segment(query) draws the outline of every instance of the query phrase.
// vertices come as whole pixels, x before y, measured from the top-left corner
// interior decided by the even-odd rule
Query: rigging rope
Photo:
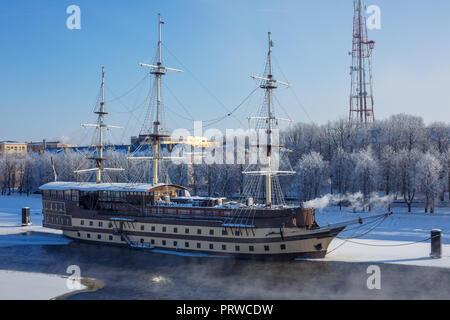
[[[146,74],[143,78],[139,80],[137,84],[133,86],[130,90],[127,91],[123,94],[119,96],[109,100],[105,101],[105,103],[107,103],[115,101],[120,99],[127,95],[133,91],[148,77],[149,73],[146,73]]]
[[[203,88],[212,98],[217,101],[219,105],[227,111],[229,112],[228,108],[205,86],[190,70],[190,69],[185,66],[168,48],[168,47],[163,44],[163,46],[171,56],[175,58],[181,65]],[[233,116],[241,125],[242,127],[243,125],[240,119],[234,116]]]

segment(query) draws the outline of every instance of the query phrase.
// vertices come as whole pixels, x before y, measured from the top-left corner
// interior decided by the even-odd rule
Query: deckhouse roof
[[[136,192],[149,192],[153,189],[158,187],[169,186],[178,188],[186,190],[185,187],[173,184],[167,184],[161,183],[157,184],[135,183],[106,183],[84,182],[50,182],[39,187],[40,190],[68,190],[91,191],[113,191]]]

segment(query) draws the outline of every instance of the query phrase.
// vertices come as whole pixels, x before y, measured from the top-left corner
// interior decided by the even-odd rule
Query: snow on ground
[[[10,196],[0,196],[0,246],[25,245],[37,245],[66,244],[71,241],[64,237],[61,231],[42,227],[42,203],[40,195],[30,195],[30,196],[14,194]],[[23,207],[30,207],[30,216],[32,225],[21,227],[21,211]]]
[[[411,244],[406,242],[396,241],[357,239],[348,241],[339,239],[334,239],[329,248],[329,253],[322,261],[358,262],[371,263],[375,264],[380,263],[386,263],[433,267],[450,268],[450,245],[443,245],[443,253],[441,259],[432,259],[429,255],[431,251],[430,242],[417,243]]]
[[[360,262],[377,263],[389,263],[450,268],[450,206],[437,207],[435,214],[425,214],[423,208],[419,206],[413,207],[411,214],[400,204],[395,204],[390,210],[395,213],[382,221],[367,220],[368,224],[360,226],[356,225],[350,226],[330,243],[329,252],[323,261]],[[370,213],[359,211],[355,212],[350,208],[343,208],[341,213],[338,207],[328,207],[316,213],[316,218],[321,226],[355,219],[359,217],[364,218],[387,212],[386,209],[379,208]],[[429,238],[431,229],[442,229],[443,254],[441,259],[434,259],[430,258],[431,247]]]
[[[86,286],[79,284],[79,288],[77,288],[72,285],[71,290],[67,284],[68,279],[64,276],[36,273],[1,270],[0,271],[0,300],[48,300],[76,291],[86,289]]]

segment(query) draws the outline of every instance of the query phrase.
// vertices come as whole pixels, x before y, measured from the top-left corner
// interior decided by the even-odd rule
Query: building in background
[[[40,142],[31,142],[27,143],[28,151],[29,152],[43,153],[45,151],[43,150],[52,149],[64,149],[77,147],[75,145],[65,144],[63,144],[58,141],[48,141],[44,140]]]
[[[0,154],[19,153],[23,153],[23,154],[27,153],[27,143],[23,143],[14,141],[0,141]]]

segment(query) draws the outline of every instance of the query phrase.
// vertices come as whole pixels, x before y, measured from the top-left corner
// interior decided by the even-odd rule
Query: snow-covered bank
[[[0,196],[0,226],[21,226],[21,209],[24,207],[30,207],[30,215],[31,221],[33,226],[42,226],[42,204],[41,195],[32,194],[30,196],[15,194],[8,196]]]
[[[383,221],[375,221],[369,224],[361,226],[350,226],[339,236],[347,238],[356,236],[360,239],[370,239],[407,242],[414,241],[420,241],[430,237],[430,231],[433,229],[441,229],[443,233],[442,237],[443,243],[450,244],[450,207],[442,208],[437,208],[436,213],[432,214],[424,214],[422,208],[414,207],[412,212],[408,213],[406,208],[402,207],[392,207],[393,214]],[[323,210],[316,213],[316,219],[321,226],[357,219],[359,217],[364,218],[387,212],[385,209],[376,209],[370,213],[358,211],[354,213],[351,208],[343,208],[340,212],[338,207],[328,207]]]
[[[40,195],[12,195],[10,196],[0,196],[0,246],[29,245],[53,245],[66,244],[71,241],[63,236],[62,232],[58,230],[46,228],[42,226],[42,203]],[[21,211],[23,207],[30,207],[30,215],[32,226],[21,226]]]
[[[362,239],[356,239],[348,241],[339,239],[334,239],[330,245],[329,250],[330,253],[323,259],[319,259],[323,261],[354,262],[372,263],[374,264],[383,263],[387,263],[408,265],[434,267],[450,268],[450,245],[443,245],[442,259],[434,259],[429,256],[431,251],[430,242],[412,243],[397,241],[374,240]]]
[[[69,289],[67,282],[68,278],[64,276],[38,273],[12,271],[0,270],[0,300],[47,300],[56,298],[60,296],[69,294],[81,290],[85,290],[87,287],[79,283],[79,288],[73,289]]]
[[[450,207],[438,207],[435,214],[424,214],[422,207],[413,207],[412,213],[408,213],[406,208],[399,206],[391,209],[395,213],[384,220],[373,221],[364,225],[355,225],[347,227],[329,246],[329,253],[323,261],[357,262],[372,263],[387,263],[450,268]],[[386,212],[382,209],[377,209],[370,213],[366,212],[355,212],[350,208],[343,208],[340,212],[338,207],[328,207],[316,213],[316,218],[321,226],[355,219],[359,217],[363,218]],[[443,255],[442,259],[432,259],[429,255],[431,250],[430,233],[432,229],[442,229]]]

